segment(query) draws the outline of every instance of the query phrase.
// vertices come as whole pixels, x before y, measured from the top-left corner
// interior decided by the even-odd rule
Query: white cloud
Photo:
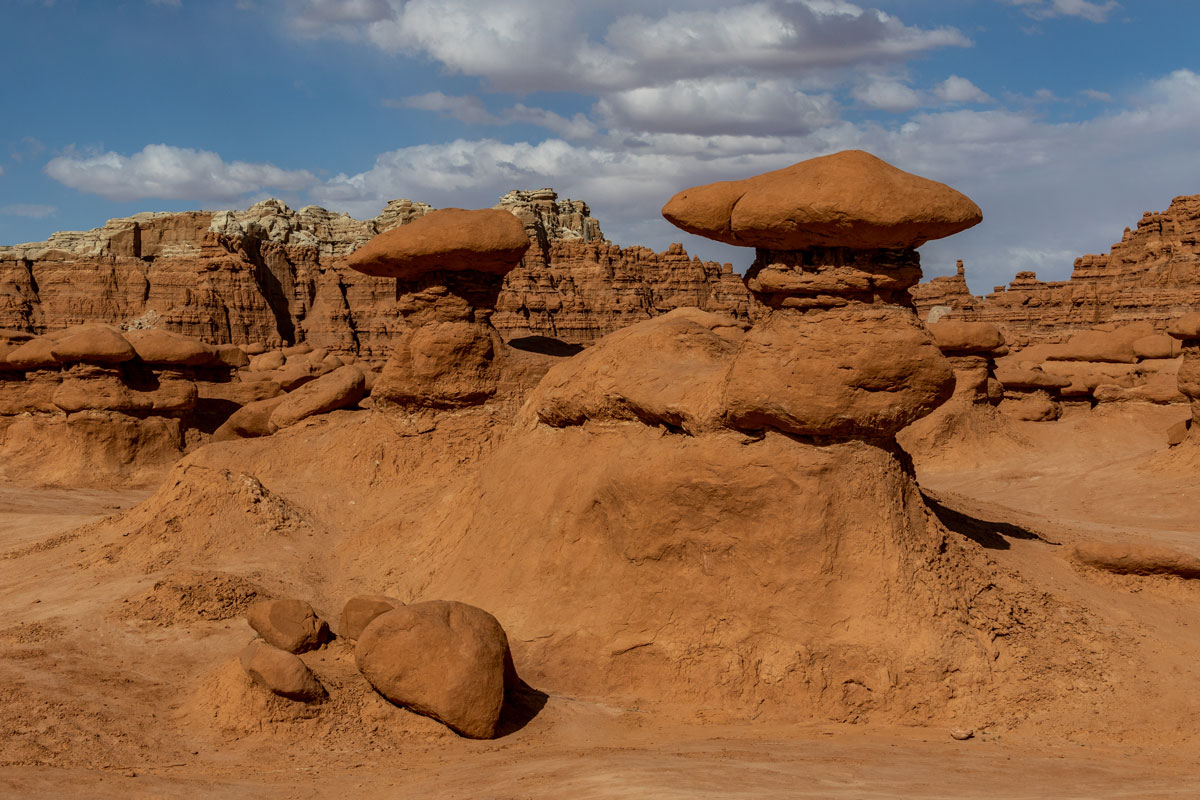
[[[1116,1],[1096,2],[1092,0],[1004,0],[1010,4],[1021,7],[1027,15],[1035,19],[1045,19],[1055,17],[1079,17],[1095,23],[1105,23],[1110,15],[1120,7]]]
[[[868,107],[893,112],[908,111],[924,104],[921,94],[903,83],[893,80],[877,80],[855,88],[852,93],[854,97]]]
[[[943,101],[949,103],[984,103],[991,102],[992,98],[976,86],[969,80],[956,75],[951,75],[934,90],[935,94]]]
[[[838,119],[837,104],[829,94],[810,95],[800,91],[792,81],[778,79],[758,80],[743,78],[723,78],[702,80],[683,80],[664,86],[639,88],[611,93],[603,97],[596,106],[596,112],[608,125],[623,130],[704,135],[741,134],[770,135],[806,133],[833,123]]]
[[[1113,96],[1109,93],[1093,89],[1085,89],[1080,94],[1087,99],[1098,102],[1108,103],[1112,103],[1114,100]]]
[[[233,202],[250,193],[269,188],[287,191],[300,190],[316,183],[316,177],[309,172],[284,170],[267,163],[226,162],[216,153],[153,143],[130,156],[109,152],[82,154],[70,151],[51,160],[45,167],[46,174],[67,186],[113,200],[124,201],[146,198],[183,199],[199,201]]]
[[[478,97],[449,95],[436,91],[395,100],[383,100],[385,106],[395,108],[411,108],[434,112],[470,125],[503,125],[523,123],[539,126],[568,139],[581,139],[593,136],[597,128],[581,113],[568,118],[547,109],[532,107],[519,103],[492,114]]]
[[[182,0],[148,0],[149,4],[159,6],[175,8],[182,8]]]
[[[57,208],[51,205],[29,204],[19,204],[8,204],[0,207],[0,215],[25,217],[30,218],[39,219],[52,216],[57,212]]]
[[[325,0],[301,5],[292,23],[305,35],[356,36],[385,51],[432,58],[453,73],[483,78],[499,89],[521,93],[537,91],[618,91],[736,72],[794,77],[798,71],[830,70],[864,62],[898,62],[930,49],[971,44],[962,33],[952,28],[925,29],[906,25],[889,14],[834,0],[759,0],[731,5],[710,0],[676,0],[684,8],[653,17],[629,11],[645,9],[645,4],[624,0],[584,7],[558,0],[394,0],[354,3]]]

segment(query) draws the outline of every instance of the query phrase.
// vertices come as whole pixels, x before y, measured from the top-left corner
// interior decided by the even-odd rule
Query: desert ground
[[[462,740],[432,721],[383,704],[359,705],[359,730],[348,730],[344,720],[300,720],[244,705],[213,673],[253,632],[223,605],[240,599],[200,558],[164,567],[153,563],[123,576],[104,564],[128,532],[110,523],[151,492],[7,486],[2,497],[2,571],[4,722],[0,737],[0,785],[9,797],[559,797],[1097,798],[1194,797],[1199,791],[1196,728],[1177,729],[1164,704],[1191,716],[1200,642],[1194,616],[1198,588],[1179,578],[1114,576],[1074,566],[1063,554],[1073,543],[1092,540],[1160,543],[1200,556],[1193,523],[1200,491],[1163,443],[1162,430],[1182,415],[1178,408],[1145,406],[1069,414],[1057,423],[1019,423],[1020,447],[988,464],[962,468],[952,452],[916,467],[921,485],[950,529],[976,541],[1000,570],[1022,573],[1064,604],[1086,602],[1114,627],[1093,645],[1123,659],[1133,652],[1155,673],[1131,695],[1147,704],[1106,709],[1109,688],[1098,674],[1073,678],[1029,721],[1013,725],[979,719],[970,740],[956,741],[946,725],[758,722],[697,708],[625,707],[549,691],[542,707],[493,741]],[[370,412],[342,413],[313,427],[351,427]],[[196,724],[215,709],[229,727]],[[312,563],[303,555],[284,569],[305,569]],[[287,495],[289,486],[263,481],[271,491]],[[298,553],[280,553],[280,566]]]

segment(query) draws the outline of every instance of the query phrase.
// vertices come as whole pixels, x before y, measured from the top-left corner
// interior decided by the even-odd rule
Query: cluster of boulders
[[[156,328],[124,330],[101,324],[82,324],[38,335],[20,331],[0,330],[0,441],[9,469],[27,470],[26,460],[35,466],[30,478],[51,481],[79,479],[68,464],[56,464],[41,451],[76,453],[77,469],[88,471],[98,480],[147,480],[153,470],[173,461],[190,448],[209,440],[267,435],[314,415],[357,405],[370,390],[376,374],[350,356],[340,357],[304,344],[267,353],[263,346],[210,345],[198,339]]]
[[[1061,343],[1029,346],[999,360],[996,376],[1005,389],[1001,410],[1021,419],[1037,421],[1055,420],[1061,416],[1064,406],[1075,405],[1094,406],[1102,403],[1123,402],[1174,403],[1186,401],[1176,384],[1181,352],[1180,344],[1169,336],[1158,332],[1147,321],[1120,326],[1112,326],[1076,333]]]
[[[356,642],[354,656],[359,671],[377,692],[397,705],[436,719],[467,738],[491,738],[495,735],[507,689],[513,688],[517,681],[505,632],[494,616],[472,605],[451,601],[431,601],[406,605],[393,598],[376,594],[351,597],[342,610],[337,637],[307,602],[296,599],[276,599],[253,604],[247,611],[247,620],[260,637],[248,644],[240,654],[241,665],[254,682],[281,697],[298,702],[310,703],[324,701],[330,694],[316,674],[300,655],[324,647],[336,638]]]

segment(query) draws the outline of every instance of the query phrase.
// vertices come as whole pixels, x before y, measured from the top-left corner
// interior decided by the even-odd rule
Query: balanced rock
[[[1005,347],[1006,343],[1002,332],[994,325],[984,322],[967,322],[952,320],[943,320],[927,326],[938,347],[945,353],[993,353]]]
[[[685,230],[727,243],[757,247],[755,260],[744,277],[749,290],[769,310],[748,333],[729,369],[723,401],[723,417],[729,427],[750,431],[773,429],[796,435],[842,438],[887,438],[951,398],[955,384],[953,370],[914,314],[908,290],[921,279],[920,257],[914,248],[930,239],[949,235],[981,221],[980,211],[969,199],[949,187],[904,172],[865,152],[850,151],[815,159],[741,181],[712,184],[679,192],[663,209],[664,217]]]
[[[676,194],[663,209],[664,217],[687,232],[733,245],[780,250],[799,250],[815,247],[887,248],[908,249],[967,229],[983,220],[980,210],[970,199],[945,185],[904,172],[863,151],[845,151],[739,181],[726,181],[688,189]]]
[[[470,210],[447,208],[432,212],[409,223],[382,233],[354,252],[346,261],[347,266],[369,275],[410,280],[430,272],[469,270],[504,275],[513,268],[530,245],[523,225],[513,214],[501,209]]]
[[[339,636],[346,639],[357,640],[365,629],[375,618],[404,604],[394,598],[381,595],[358,595],[348,600],[343,609],[339,618]]]
[[[330,639],[328,624],[319,618],[309,603],[296,599],[265,600],[254,604],[247,609],[247,619],[252,628],[269,644],[290,653],[300,653],[319,647]]]
[[[376,617],[361,634],[355,652],[357,666],[371,685],[391,702],[440,721],[467,738],[492,738],[500,717],[511,658],[505,632],[492,615],[476,607],[453,601],[432,601],[403,606]]]
[[[1183,357],[1178,376],[1178,390],[1191,400],[1193,426],[1200,423],[1200,312],[1193,312],[1173,320],[1168,327],[1168,334],[1174,338],[1181,340]]]
[[[411,223],[376,236],[347,259],[347,266],[370,275],[396,277],[397,308],[404,326],[391,355],[371,393],[379,408],[393,406],[405,410],[458,408],[484,403],[498,390],[505,346],[490,320],[506,273],[516,267],[530,243],[519,220],[507,211],[495,209],[472,211],[448,209],[431,213]]]
[[[288,393],[274,409],[269,419],[268,427],[272,432],[295,424],[308,417],[355,405],[364,395],[364,376],[361,370],[354,366],[343,366],[311,381]]]
[[[279,696],[301,702],[313,702],[325,699],[327,695],[326,689],[299,656],[273,646],[261,640],[255,640],[248,644],[240,654],[240,663],[250,677],[258,684]]]

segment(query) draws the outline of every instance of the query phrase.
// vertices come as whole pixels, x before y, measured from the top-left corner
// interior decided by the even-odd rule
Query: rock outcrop
[[[374,219],[360,221],[312,205],[296,211],[273,199],[243,211],[148,213],[109,221],[105,227],[83,232],[59,232],[42,242],[0,247],[0,327],[40,334],[84,322],[102,322],[126,329],[150,327],[182,334],[213,344],[284,346],[301,342],[383,363],[398,325],[392,281],[343,269],[336,263],[376,235],[424,216],[433,209],[423,203],[395,199]],[[585,202],[558,199],[552,189],[508,192],[498,205],[520,219],[533,246],[506,282],[497,301],[496,324],[506,338],[540,335],[586,344],[619,327],[687,304],[747,318],[750,301],[731,267],[690,258],[678,245],[659,255],[644,247],[618,248],[605,241]]]
[[[1172,318],[1200,309],[1200,195],[1174,197],[1166,212],[1146,212],[1133,230],[1128,228],[1107,255],[1084,255],[1075,260],[1073,275],[1066,281],[1040,281],[1033,271],[1018,271],[1013,281],[982,297],[972,296],[959,278],[936,278],[913,289],[914,300],[923,319],[934,315],[995,324],[1004,331],[1011,344],[1020,347],[1030,344],[1065,341],[1070,335],[1104,323],[1123,324],[1146,321],[1160,334]]]

